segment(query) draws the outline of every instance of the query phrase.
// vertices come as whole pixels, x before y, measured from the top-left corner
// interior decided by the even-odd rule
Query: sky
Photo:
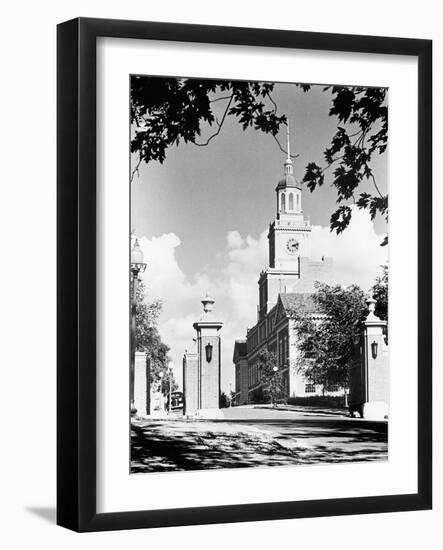
[[[233,348],[235,339],[245,338],[247,328],[255,325],[259,274],[268,264],[267,232],[269,224],[275,217],[275,186],[282,176],[285,157],[271,136],[251,129],[244,131],[235,119],[228,117],[219,135],[206,147],[185,144],[169,147],[164,164],[154,162],[141,166],[131,185],[131,225],[139,239],[147,264],[144,276],[148,300],[162,299],[163,307],[158,327],[164,342],[169,345],[174,374],[180,386],[182,381],[182,360],[185,349],[193,350],[195,333],[192,325],[202,313],[201,300],[208,291],[215,299],[214,313],[224,324],[222,331],[222,390],[228,391],[230,382],[234,382]],[[367,212],[354,209],[351,225],[339,236],[329,230],[329,218],[335,207],[335,193],[326,180],[325,185],[312,193],[304,187],[302,193],[302,205],[305,216],[309,217],[312,225],[312,260],[327,256],[334,259],[333,281],[344,285],[355,283],[367,290],[380,272],[379,266],[387,262],[388,249],[380,245],[387,228],[383,219],[371,221]],[[287,114],[291,130],[291,153],[300,155],[293,161],[295,177],[301,182],[306,164],[312,160],[323,166],[323,154],[336,130],[336,118],[328,116],[331,97],[329,92],[323,92],[323,86],[315,86],[307,93],[291,84],[276,84],[273,96],[280,114]],[[383,193],[387,188],[387,153],[373,163],[377,183]],[[286,148],[286,138],[283,128],[278,140]]]

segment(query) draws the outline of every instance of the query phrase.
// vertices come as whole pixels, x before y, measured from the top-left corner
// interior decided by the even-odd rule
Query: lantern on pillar
[[[211,362],[212,358],[212,353],[213,347],[211,343],[208,343],[205,347],[206,356],[206,360],[209,364]]]
[[[374,360],[377,358],[378,352],[378,343],[374,340],[371,344],[371,348],[372,356]]]

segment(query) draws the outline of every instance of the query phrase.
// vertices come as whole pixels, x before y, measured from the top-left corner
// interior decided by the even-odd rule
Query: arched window
[[[281,198],[281,211],[285,212],[286,210],[286,206],[285,193],[282,193]]]
[[[288,204],[288,209],[291,211],[293,211],[294,208],[293,193],[289,193],[288,199],[289,197]]]
[[[301,195],[297,194],[296,202],[297,206],[297,211],[301,210],[300,209],[300,196]]]

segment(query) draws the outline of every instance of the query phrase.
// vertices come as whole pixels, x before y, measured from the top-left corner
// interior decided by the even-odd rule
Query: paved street
[[[132,473],[260,466],[278,466],[302,464],[353,462],[387,460],[387,422],[371,422],[346,417],[343,411],[295,407],[290,410],[275,410],[268,408],[234,407],[230,409],[223,409],[224,420],[210,421],[185,421],[180,418],[175,419],[134,421],[132,425]]]

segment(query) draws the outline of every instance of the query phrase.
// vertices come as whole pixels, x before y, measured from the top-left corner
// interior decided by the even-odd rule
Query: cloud
[[[357,284],[367,291],[373,285],[375,277],[380,273],[380,265],[386,264],[388,260],[388,247],[380,246],[384,236],[376,234],[373,224],[367,211],[353,207],[350,225],[339,235],[330,231],[329,227],[313,226],[311,240],[311,259],[319,259],[324,256],[333,258],[333,275],[336,282],[343,285]]]
[[[193,350],[195,333],[192,325],[201,313],[202,307],[200,302],[206,291],[210,292],[216,301],[214,312],[224,324],[222,331],[222,388],[227,389],[229,381],[234,379],[232,356],[235,339],[245,338],[247,328],[253,326],[256,321],[258,297],[258,278],[261,270],[268,266],[267,228],[256,238],[249,235],[244,237],[236,230],[227,233],[224,247],[214,255],[214,261],[223,267],[210,266],[204,271],[195,273],[193,277],[187,277],[177,262],[176,251],[181,244],[180,238],[172,232],[151,239],[141,238],[140,244],[148,264],[144,277],[147,288],[148,299],[160,298],[163,302],[163,310],[159,320],[159,328],[162,338],[171,348],[170,356],[173,361],[175,375],[180,384],[182,379],[182,360],[185,349]],[[379,247],[382,237],[376,234],[368,214],[355,208],[350,226],[340,236],[330,232],[329,227],[313,226],[311,240],[311,259],[318,259],[322,256],[333,257],[334,263],[333,281],[346,285],[355,283],[367,290],[379,272],[378,266],[387,262],[387,247]]]
[[[190,298],[193,292],[192,285],[188,280],[186,276],[179,266],[176,260],[175,253],[176,248],[182,243],[179,237],[173,233],[169,233],[158,237],[154,237],[150,240],[145,237],[139,239],[140,245],[148,262],[148,269],[145,271],[144,278],[149,294],[155,297],[164,299],[168,296],[168,303],[172,305],[175,299],[183,300],[183,298]]]

